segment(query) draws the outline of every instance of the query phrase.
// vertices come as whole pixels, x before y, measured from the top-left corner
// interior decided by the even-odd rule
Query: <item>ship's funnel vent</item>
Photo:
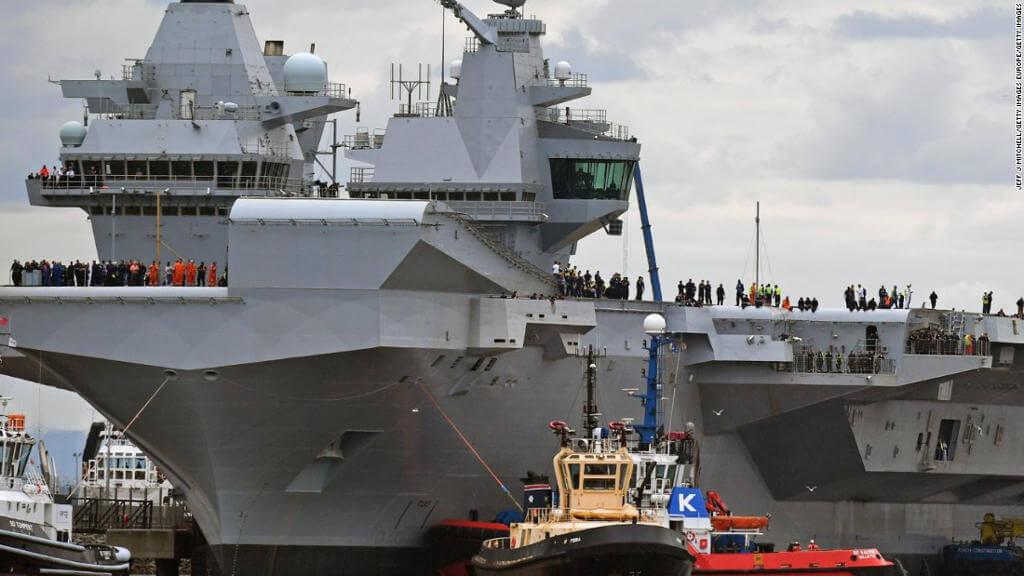
[[[264,53],[265,56],[284,56],[284,41],[276,40],[268,40],[265,42]]]

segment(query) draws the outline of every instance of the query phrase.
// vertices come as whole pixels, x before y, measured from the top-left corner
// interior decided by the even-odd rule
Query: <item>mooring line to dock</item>
[[[157,395],[164,387],[169,380],[170,382],[171,376],[166,376],[163,381],[150,396],[147,400],[127,424],[122,431],[123,434],[127,434],[132,425],[149,405]]]
[[[469,450],[494,480],[505,494],[513,503],[520,512],[523,512],[523,508],[519,501],[514,498],[507,487],[472,445],[450,417],[446,413],[423,382],[422,379],[417,379],[419,386],[434,406],[445,420],[460,438]]]

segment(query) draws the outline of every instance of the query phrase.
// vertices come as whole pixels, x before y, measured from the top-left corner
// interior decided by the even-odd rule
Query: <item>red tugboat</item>
[[[630,391],[631,395],[641,399],[644,409],[644,421],[632,426],[622,422],[613,422],[608,427],[628,449],[636,464],[633,493],[637,507],[667,506],[671,525],[682,532],[696,558],[692,574],[723,576],[754,574],[810,574],[822,576],[862,576],[895,574],[894,566],[875,549],[853,549],[823,550],[812,540],[805,548],[794,542],[784,551],[775,551],[774,545],[754,541],[768,529],[770,516],[734,516],[716,491],[702,492],[698,485],[697,473],[699,454],[696,431],[692,423],[686,423],[684,431],[665,434],[658,407],[664,388],[661,366],[663,357],[667,350],[682,352],[674,334],[667,333],[665,319],[656,313],[645,318],[644,327],[650,338],[648,348],[650,360],[646,376],[646,392]]]
[[[681,519],[683,532],[696,553],[693,575],[735,576],[753,574],[809,574],[821,576],[857,576],[893,574],[894,565],[883,558],[877,549],[853,549],[823,550],[812,540],[804,549],[797,543],[791,543],[785,551],[774,551],[774,545],[756,543],[755,539],[767,529],[770,519],[766,516],[733,516],[715,491],[707,491],[707,503],[703,502],[698,489],[681,487],[673,491],[673,502],[669,503],[670,518]],[[706,514],[699,514],[701,506]]]

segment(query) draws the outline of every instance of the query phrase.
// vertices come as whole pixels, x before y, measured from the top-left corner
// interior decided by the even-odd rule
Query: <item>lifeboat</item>
[[[764,531],[768,526],[770,521],[768,517],[762,516],[727,516],[719,515],[711,518],[712,525],[715,532],[725,532],[741,530],[749,530]]]

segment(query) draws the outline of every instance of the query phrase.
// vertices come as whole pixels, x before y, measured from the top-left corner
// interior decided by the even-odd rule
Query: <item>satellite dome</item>
[[[667,324],[665,318],[660,314],[654,313],[645,317],[643,325],[645,333],[652,334],[660,334],[664,332]]]
[[[570,63],[564,61],[560,61],[556,63],[554,70],[554,77],[559,80],[564,81],[570,79],[572,75],[572,69]]]
[[[298,53],[288,58],[283,67],[284,81],[284,91],[289,92],[320,92],[325,89],[327,78],[326,64],[322,59],[312,53]]]
[[[451,62],[449,71],[450,73],[450,77],[457,80],[461,77],[462,59],[458,59]]]
[[[61,143],[63,147],[78,147],[82,145],[87,134],[87,128],[81,123],[77,121],[69,121],[62,126],[59,132]]]

